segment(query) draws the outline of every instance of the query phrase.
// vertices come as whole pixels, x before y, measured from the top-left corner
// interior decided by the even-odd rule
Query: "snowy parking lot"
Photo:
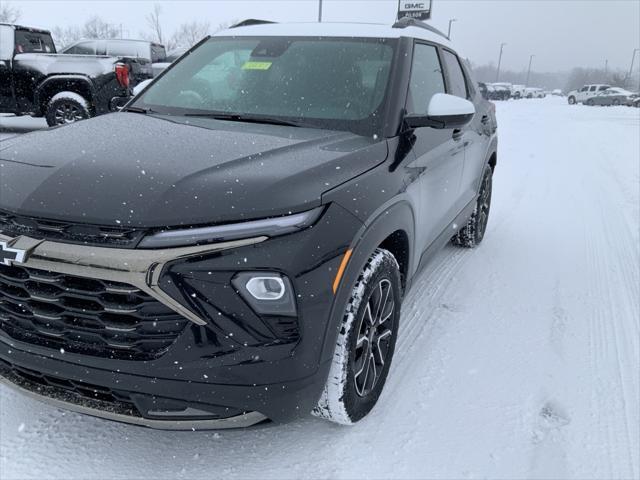
[[[164,432],[113,423],[51,408],[0,386],[0,478],[168,478],[523,478],[628,479],[640,477],[640,353],[639,204],[640,110],[624,107],[599,108],[567,105],[565,98],[501,102],[497,105],[500,144],[491,216],[484,243],[475,251],[446,247],[417,279],[403,306],[401,332],[391,373],[380,403],[364,421],[347,429],[313,418],[286,425],[267,425],[245,430],[213,432]],[[44,125],[38,119],[1,117],[0,140]]]

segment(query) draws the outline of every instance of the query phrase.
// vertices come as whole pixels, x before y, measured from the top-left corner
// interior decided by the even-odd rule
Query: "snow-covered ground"
[[[389,380],[379,405],[366,420],[347,429],[312,418],[288,425],[219,432],[164,432],[123,425],[56,410],[0,387],[0,478],[226,478],[527,478],[628,479],[640,477],[640,357],[639,208],[640,110],[623,107],[603,108],[569,107],[563,98],[498,103],[501,142],[490,223],[483,245],[474,251],[447,247],[418,278],[403,307],[402,331]]]

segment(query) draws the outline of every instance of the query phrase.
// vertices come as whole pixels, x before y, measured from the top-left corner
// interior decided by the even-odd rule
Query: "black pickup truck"
[[[112,111],[131,94],[139,67],[135,59],[120,57],[58,54],[50,32],[11,24],[0,24],[0,113],[45,117],[49,126],[70,123]]]

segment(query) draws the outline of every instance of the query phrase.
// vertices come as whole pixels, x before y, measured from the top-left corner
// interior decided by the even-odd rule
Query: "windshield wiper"
[[[210,118],[220,120],[264,124],[280,125],[287,126],[300,127],[304,126],[297,122],[268,117],[237,114],[217,113],[212,112],[210,113],[187,113],[183,115],[186,117],[193,117]]]
[[[159,112],[156,112],[151,109],[142,108],[140,107],[131,106],[121,110],[123,112],[139,113],[144,114],[148,114],[157,113]]]

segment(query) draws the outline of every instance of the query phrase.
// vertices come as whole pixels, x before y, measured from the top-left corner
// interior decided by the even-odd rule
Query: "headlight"
[[[234,240],[259,236],[273,237],[298,231],[313,225],[318,219],[325,207],[318,208],[301,213],[280,217],[207,227],[193,228],[189,229],[161,231],[143,238],[139,247],[147,249],[156,248],[167,248]]]

